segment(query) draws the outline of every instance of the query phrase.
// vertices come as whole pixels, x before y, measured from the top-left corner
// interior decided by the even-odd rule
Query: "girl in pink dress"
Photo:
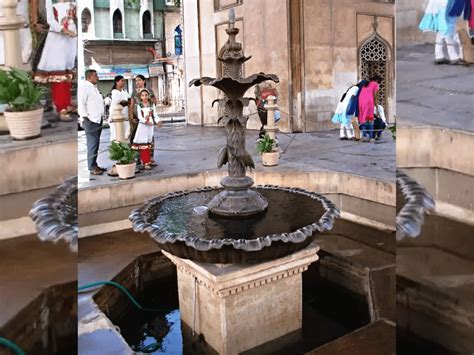
[[[360,91],[358,104],[359,108],[359,114],[358,119],[361,131],[362,131],[362,141],[367,142],[374,138],[373,134],[374,114],[374,108],[377,104],[377,98],[376,94],[379,89],[379,83],[381,82],[381,78],[377,75],[370,78],[370,81],[363,86]]]

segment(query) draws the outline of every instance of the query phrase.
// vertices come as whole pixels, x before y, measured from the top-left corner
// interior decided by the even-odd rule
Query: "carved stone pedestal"
[[[182,321],[198,335],[202,334],[207,344],[220,354],[238,354],[302,328],[302,272],[306,271],[309,265],[318,260],[318,246],[313,243],[305,249],[286,257],[255,265],[215,264],[198,263],[185,259],[181,259],[162,251],[177,267],[179,296],[179,305]]]

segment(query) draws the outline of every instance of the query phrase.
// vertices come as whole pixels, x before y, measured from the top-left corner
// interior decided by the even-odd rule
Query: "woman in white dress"
[[[50,83],[52,100],[62,120],[70,120],[68,113],[71,109],[71,94],[73,74],[72,71],[75,65],[75,60],[77,53],[77,30],[76,3],[72,1],[59,0],[54,5],[51,0],[46,1],[47,22],[49,27],[46,39],[37,65],[35,69],[35,81],[42,83]]]
[[[150,93],[147,89],[142,89],[140,92],[140,102],[135,104],[137,105],[136,110],[139,123],[133,140],[132,149],[138,150],[140,154],[140,159],[146,170],[151,169],[150,158],[151,160],[151,149],[154,133],[154,125],[159,123],[160,121],[157,113],[155,104],[151,102]]]
[[[125,84],[124,76],[119,75],[114,78],[114,83],[113,87],[111,91],[111,99],[110,108],[109,112],[113,113],[114,109],[118,104],[122,109],[122,113],[125,120],[124,124],[125,128],[125,137],[126,139],[129,135],[130,130],[129,125],[129,104],[130,96],[124,88]],[[110,132],[110,138],[111,142],[117,139],[116,128],[114,123],[109,120]]]

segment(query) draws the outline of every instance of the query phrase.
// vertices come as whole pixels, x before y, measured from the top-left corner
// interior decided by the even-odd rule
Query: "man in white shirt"
[[[106,170],[99,167],[97,163],[97,157],[99,148],[101,131],[102,131],[102,117],[104,113],[104,106],[103,99],[96,85],[98,81],[97,71],[93,70],[87,70],[85,74],[86,80],[78,93],[78,113],[82,121],[83,127],[86,133],[87,150],[88,168],[91,174],[96,175],[100,175]]]

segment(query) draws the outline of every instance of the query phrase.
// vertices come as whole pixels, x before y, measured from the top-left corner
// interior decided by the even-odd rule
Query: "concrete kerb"
[[[397,167],[432,167],[450,170],[469,175],[474,176],[474,162],[472,159],[472,153],[474,150],[474,133],[433,126],[399,126],[397,129],[397,143],[396,147],[397,161]]]
[[[409,171],[411,175],[427,188],[436,200],[436,213],[469,224],[474,224],[474,206],[472,201],[474,181],[474,162],[471,155],[474,150],[474,133],[434,126],[400,126],[397,135],[397,167]]]

